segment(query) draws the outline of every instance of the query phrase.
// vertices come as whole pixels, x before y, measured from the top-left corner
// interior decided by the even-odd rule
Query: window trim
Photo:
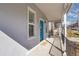
[[[35,10],[34,10],[30,7],[28,7],[27,16],[27,22],[28,20],[27,24],[28,23],[27,27],[28,31],[27,30],[28,35],[27,33],[28,36],[29,41],[30,39],[34,39],[35,37],[35,30],[36,18],[36,14]],[[29,34],[29,24],[34,26],[34,36],[30,37]],[[33,21],[35,22],[31,23],[29,21],[29,12],[30,10],[33,14],[34,12],[34,20]]]

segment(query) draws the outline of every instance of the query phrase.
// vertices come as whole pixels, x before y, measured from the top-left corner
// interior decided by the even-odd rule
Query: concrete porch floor
[[[60,49],[62,50],[61,41],[59,38],[54,38],[54,39],[53,46],[51,46],[50,51],[50,55],[55,56],[62,56],[62,52],[59,50]],[[57,47],[60,48],[58,49],[56,48]],[[55,46],[56,46],[55,48],[54,45]]]
[[[58,47],[60,50],[61,48],[61,40],[58,38],[46,38],[48,39],[44,40],[41,42],[35,47],[30,50],[27,54],[29,56],[52,56],[50,55],[54,56],[52,55],[57,56],[62,56],[61,50],[60,52],[57,48],[54,47],[55,46]],[[52,44],[48,43],[51,42],[54,46],[51,45]],[[50,41],[49,42],[47,42],[46,40]]]

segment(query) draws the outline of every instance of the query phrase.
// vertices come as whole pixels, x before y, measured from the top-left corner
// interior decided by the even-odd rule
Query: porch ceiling
[[[67,8],[68,10],[68,6],[71,4],[59,3],[36,3],[35,5],[44,13],[48,20],[49,21],[56,21],[61,20],[62,15],[63,15],[66,10]]]

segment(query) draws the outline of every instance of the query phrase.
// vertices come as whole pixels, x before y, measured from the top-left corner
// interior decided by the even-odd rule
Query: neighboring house
[[[33,4],[0,4],[0,30],[7,34],[9,36],[24,47],[28,49],[30,49],[37,45],[41,41],[46,38],[46,27],[45,29],[46,25],[46,21],[44,20],[48,20],[47,19],[43,13],[38,9],[40,8],[37,8],[37,6]]]
[[[68,26],[69,29],[78,30],[78,22],[75,23]]]

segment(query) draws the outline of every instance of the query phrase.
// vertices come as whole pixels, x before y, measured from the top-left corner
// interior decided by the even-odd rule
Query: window
[[[34,12],[33,14],[30,10],[29,13],[29,21],[30,23],[34,23]]]
[[[30,8],[27,10],[29,10],[28,19],[29,22],[28,23],[29,29],[28,27],[29,33],[29,37],[34,37],[35,33],[34,29],[35,31],[35,13],[36,15],[35,11]]]
[[[34,36],[34,26],[29,24],[29,37]]]

